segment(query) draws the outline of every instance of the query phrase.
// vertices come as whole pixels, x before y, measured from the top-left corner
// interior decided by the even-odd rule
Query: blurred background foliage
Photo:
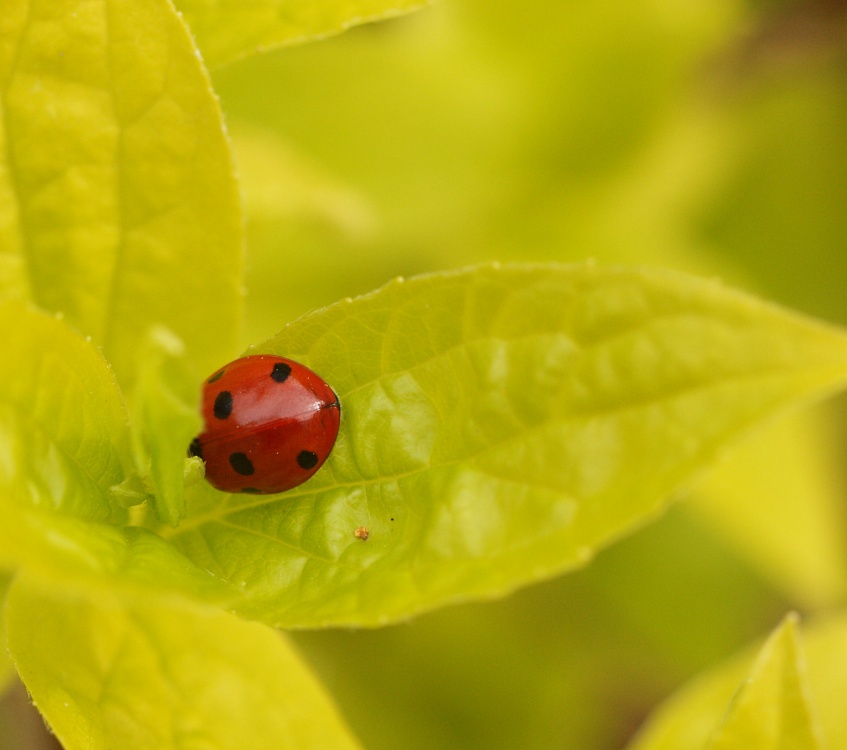
[[[388,277],[491,259],[506,260],[636,262],[715,272],[801,309],[838,320],[847,318],[839,283],[845,274],[845,188],[844,13],[840,3],[647,2],[598,4],[449,0],[406,18],[362,27],[332,39],[258,56],[215,72],[214,78],[235,142],[249,215],[250,291],[248,342],[273,333],[282,321],[347,295],[370,290]]]
[[[247,325],[243,344],[260,341],[309,310],[375,288],[390,278],[491,260],[633,263],[711,274],[798,309],[847,325],[847,3],[715,0],[582,3],[533,0],[444,0],[417,14],[357,29],[324,41],[270,52],[212,72],[240,165],[248,224]],[[324,680],[367,748],[584,748],[621,748],[653,706],[690,676],[767,632],[790,607],[814,614],[840,605],[845,582],[844,462],[843,403],[836,401],[754,437],[667,515],[604,552],[587,569],[495,602],[460,605],[379,631],[299,633],[296,641]]]
[[[847,323],[847,4],[717,0],[584,3],[492,0],[449,0],[407,17],[361,28],[328,40],[256,57],[214,72],[241,170],[248,220],[248,324],[244,344],[262,339],[307,310],[370,290],[392,277],[492,260],[634,263],[715,275],[776,301],[842,324]],[[380,631],[301,633],[296,640],[336,696],[350,724],[368,748],[621,748],[653,706],[686,679],[764,633],[791,607],[815,614],[842,602],[845,576],[844,477],[842,407],[838,402],[781,423],[744,445],[667,516],[603,553],[585,570],[493,603],[461,605]]]

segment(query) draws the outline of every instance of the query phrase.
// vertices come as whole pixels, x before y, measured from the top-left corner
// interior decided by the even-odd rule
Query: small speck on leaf
[[[369,531],[367,527],[361,526],[354,529],[354,536],[362,541],[366,541],[369,537]]]

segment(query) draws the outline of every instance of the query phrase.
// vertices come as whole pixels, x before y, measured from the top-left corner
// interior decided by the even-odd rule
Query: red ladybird
[[[206,466],[206,477],[212,485],[223,491],[261,494],[283,492],[304,482],[316,473],[331,452],[338,434],[340,419],[340,402],[330,386],[317,374],[297,362],[277,356],[257,355],[237,359],[214,373],[204,384],[202,409],[206,429],[190,444],[189,453],[204,459]]]

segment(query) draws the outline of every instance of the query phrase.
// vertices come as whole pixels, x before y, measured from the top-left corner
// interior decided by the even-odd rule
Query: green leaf
[[[94,346],[73,332],[63,321],[18,302],[0,303],[0,326],[4,332],[3,355],[0,359],[0,381],[3,385],[0,401],[0,504],[14,501],[88,519],[119,521],[126,518],[126,512],[113,501],[110,487],[122,481],[129,466],[127,413],[113,373]]]
[[[62,320],[18,302],[0,303],[0,325],[5,330],[4,357],[0,358],[0,380],[5,384],[0,399],[0,567],[10,569],[25,565],[49,575],[68,574],[99,578],[107,576],[122,580],[122,585],[175,589],[223,603],[231,594],[226,586],[198,568],[162,540],[146,530],[118,525],[127,521],[127,513],[115,488],[123,483],[132,464],[126,408],[111,370],[93,345],[70,330]],[[179,453],[180,471],[184,460],[184,445]],[[170,437],[163,434],[160,445],[167,445]]]
[[[192,438],[201,431],[202,423],[197,407],[199,392],[197,384],[198,380],[185,366],[183,343],[165,328],[156,328],[151,331],[140,358],[135,400],[136,446],[136,463],[149,474],[154,495],[153,504],[159,520],[174,525],[184,516],[185,506],[183,490],[187,448]]]
[[[232,163],[216,99],[186,29],[167,0],[122,3],[115,0],[10,0],[4,4],[0,45],[0,242],[0,295],[28,298],[48,310],[60,311],[101,346],[124,383],[133,382],[137,346],[155,322],[170,327],[186,344],[189,357],[201,371],[211,370],[234,349],[240,316],[241,219]]]
[[[263,625],[241,621],[235,616],[172,597],[125,597],[107,590],[60,585],[25,575],[14,582],[5,611],[10,653],[35,703],[66,750],[202,748],[226,750],[239,747],[298,750],[358,747],[313,675],[282,636]]]
[[[735,696],[720,726],[708,744],[706,750],[770,750],[820,750],[822,746],[821,734],[812,712],[805,663],[800,651],[797,615],[788,617],[763,646],[746,681]]]
[[[844,691],[847,687],[847,617],[843,614],[811,626],[799,637],[796,617],[790,616],[770,637],[755,656],[751,651],[741,655],[693,681],[654,713],[628,750],[722,750],[733,748],[774,748],[798,750],[842,747],[847,739],[847,721],[843,709]]]
[[[323,0],[319,3],[303,3],[296,0],[254,0],[248,4],[223,0],[178,0],[177,7],[183,12],[209,67],[216,67],[257,52],[284,45],[298,43],[339,33],[359,24],[381,20],[407,13],[430,4],[431,0]]]
[[[0,503],[0,566],[7,569],[24,567],[48,578],[66,578],[89,582],[109,581],[123,591],[166,593],[181,592],[198,600],[225,606],[237,595],[232,588],[206,571],[199,568],[156,535],[142,528],[87,521]]]
[[[329,623],[372,624],[403,617],[455,600],[494,596],[581,565],[601,547],[659,511],[672,491],[716,460],[734,439],[786,406],[842,388],[847,378],[847,337],[843,332],[700,279],[670,273],[577,266],[537,265],[481,268],[396,281],[360,299],[345,301],[301,319],[250,352],[280,353],[306,363],[327,379],[342,399],[342,426],[333,455],[313,480],[281,496],[227,496],[201,485],[189,494],[189,517],[175,533],[164,531],[191,560],[245,590],[241,611],[275,624],[314,626]],[[354,535],[362,525],[370,531],[366,542]]]

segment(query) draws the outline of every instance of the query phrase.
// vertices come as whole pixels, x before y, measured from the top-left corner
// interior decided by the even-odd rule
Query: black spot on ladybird
[[[233,403],[232,394],[228,391],[221,391],[215,399],[213,410],[214,416],[218,419],[223,420],[229,417],[232,411]]]
[[[271,373],[271,378],[278,383],[282,383],[286,381],[291,373],[292,369],[288,364],[282,363],[275,363]]]
[[[237,473],[244,476],[251,476],[254,472],[254,466],[246,454],[239,452],[230,454],[229,461],[236,474]]]
[[[316,453],[306,450],[302,450],[297,457],[297,462],[300,467],[307,470],[312,468],[318,463],[318,457]]]
[[[198,457],[202,459],[203,458],[202,451],[202,445],[200,442],[199,438],[195,437],[192,441],[188,449],[188,455]]]
[[[222,369],[210,377],[207,381],[208,384],[211,384],[215,382],[223,376],[225,372],[225,369]]]

